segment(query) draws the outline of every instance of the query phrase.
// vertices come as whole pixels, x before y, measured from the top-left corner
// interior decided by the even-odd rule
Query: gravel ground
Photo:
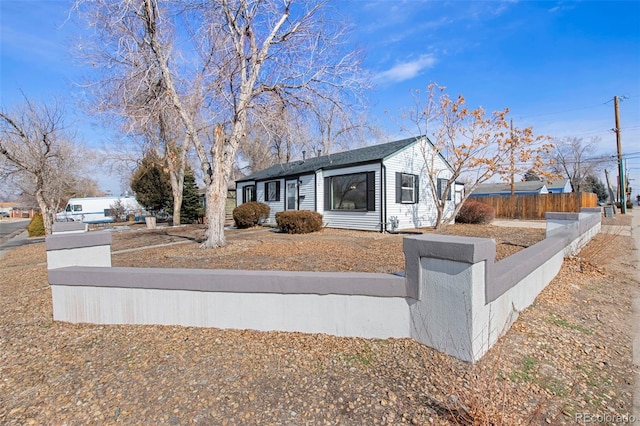
[[[393,273],[404,269],[404,256],[402,249],[403,234],[382,234],[373,232],[351,231],[326,228],[316,233],[304,235],[293,235],[277,233],[271,228],[254,228],[247,230],[232,229],[226,232],[227,246],[216,250],[202,250],[199,246],[204,234],[203,226],[184,227],[116,233],[112,247],[114,266],[160,267],[177,268],[197,268],[275,270],[340,271]],[[544,238],[545,229],[505,228],[488,225],[470,225],[458,224],[445,229],[444,233],[480,237],[493,237],[496,241],[496,259],[501,259],[538,242]],[[145,248],[143,253],[134,248]]]
[[[471,366],[407,339],[378,340],[301,334],[157,326],[103,326],[52,322],[51,294],[47,283],[44,244],[35,244],[9,250],[0,263],[0,424],[203,424],[220,425],[268,424],[277,425],[341,424],[575,424],[576,418],[627,416],[631,409],[633,368],[631,357],[631,292],[637,290],[631,238],[615,234],[600,234],[577,258],[566,261],[559,275],[481,361]],[[260,266],[309,267],[313,270],[359,270],[394,271],[402,268],[401,237],[327,230],[315,236],[288,236],[261,230],[229,231],[229,246],[214,253],[196,249],[201,230],[185,228],[167,230],[123,232],[114,234],[114,265],[198,267],[232,267],[242,253],[260,256]],[[495,238],[502,255],[537,241],[533,230],[455,226],[449,231],[469,235],[479,234]],[[135,251],[129,249],[169,242],[174,245]],[[335,250],[338,240],[345,244]]]

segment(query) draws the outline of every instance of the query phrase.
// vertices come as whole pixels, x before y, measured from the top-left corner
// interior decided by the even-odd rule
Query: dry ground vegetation
[[[628,420],[632,407],[632,295],[638,290],[632,239],[616,232],[599,234],[577,257],[567,260],[559,274],[479,363],[467,364],[408,339],[339,338],[327,335],[157,326],[107,326],[53,322],[50,289],[47,283],[45,244],[34,244],[9,250],[0,261],[0,424],[209,424],[213,425],[408,424],[572,424],[601,419],[611,424]],[[305,236],[283,235],[261,229],[228,232],[229,246],[207,253],[197,248],[202,228],[185,228],[114,232],[113,266],[256,268],[393,272],[403,268],[401,236],[330,230]],[[496,238],[500,257],[541,240],[544,230],[454,225],[447,232]],[[129,249],[160,244],[172,244],[143,250]],[[623,223],[629,217],[617,217],[609,223]]]

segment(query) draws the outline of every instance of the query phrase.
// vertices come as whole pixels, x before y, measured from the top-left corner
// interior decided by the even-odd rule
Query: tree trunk
[[[44,199],[43,195],[41,191],[37,191],[35,195],[39,207],[41,211],[44,226],[45,230],[45,235],[52,235],[52,227],[55,215],[55,211],[49,207]]]
[[[174,191],[174,201],[172,218],[172,222],[173,226],[179,226],[181,223],[181,214],[182,198],[181,194],[176,194]]]
[[[444,206],[440,205],[438,202],[437,206],[437,210],[436,223],[434,227],[435,230],[442,230],[445,226],[443,219],[444,215]]]
[[[173,226],[178,226],[181,222],[181,210],[183,199],[184,171],[183,167],[181,171],[170,171],[169,174],[172,191],[173,201]]]
[[[207,228],[205,234],[205,240],[202,245],[203,248],[215,248],[224,246],[226,242],[224,234],[224,229],[228,179],[222,167],[216,167],[211,177],[211,181],[206,188],[206,214]]]

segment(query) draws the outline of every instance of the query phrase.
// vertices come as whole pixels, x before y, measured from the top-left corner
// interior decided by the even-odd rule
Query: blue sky
[[[352,24],[352,42],[366,50],[365,69],[373,76],[376,87],[369,93],[372,117],[392,135],[400,135],[385,111],[394,116],[412,105],[410,89],[424,89],[431,81],[446,86],[450,95],[463,94],[471,107],[481,105],[490,111],[509,107],[516,127],[534,126],[537,133],[559,137],[574,136],[588,139],[597,135],[602,139],[600,149],[603,153],[615,153],[613,96],[627,97],[620,105],[623,150],[628,156],[629,175],[640,182],[640,1],[583,1],[579,2],[495,1],[490,2],[394,0],[368,1],[337,1],[337,8]],[[68,48],[71,38],[80,29],[67,19],[68,1],[2,0],[0,7],[0,103],[5,109],[20,100],[20,89],[33,99],[45,99],[55,96],[81,97],[81,92],[74,84],[86,70],[75,62]],[[78,135],[95,146],[109,143],[109,132],[100,131],[92,118],[86,116],[72,102],[67,106],[78,127]],[[118,192],[117,184],[102,179],[103,188]]]

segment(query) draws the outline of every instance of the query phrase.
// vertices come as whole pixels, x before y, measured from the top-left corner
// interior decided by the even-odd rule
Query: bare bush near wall
[[[623,226],[612,226],[606,231],[602,231],[583,249],[579,253],[579,259],[589,264],[605,264],[614,258],[616,254],[615,251],[610,251],[611,247],[616,247],[618,244],[618,237],[622,234]]]
[[[251,124],[259,119],[253,114],[263,106],[278,103],[294,109],[306,109],[320,98],[343,106],[346,94],[359,90],[359,63],[357,55],[340,49],[345,29],[343,22],[327,11],[329,1],[265,0],[260,1],[232,0],[171,2],[158,0],[118,0],[78,1],[77,8],[89,16],[89,22],[100,36],[106,35],[123,45],[149,53],[148,60],[140,64],[140,78],[145,82],[150,74],[178,118],[187,140],[195,148],[205,185],[207,229],[203,246],[210,248],[225,245],[224,231],[226,194],[238,150],[248,136]],[[131,55],[133,63],[110,62],[111,67],[118,72],[124,67],[138,66],[135,55]],[[339,89],[342,98],[330,98]],[[174,42],[174,37],[181,37],[180,42]],[[95,18],[101,15],[105,20]]]
[[[56,212],[66,203],[66,198],[74,193],[78,182],[83,180],[84,172],[91,161],[91,155],[80,146],[74,143],[72,138],[66,131],[64,111],[56,102],[37,104],[26,98],[24,102],[10,111],[0,110],[0,173],[5,185],[10,181],[19,187],[23,193],[34,197],[41,211],[46,235],[50,235]]]

